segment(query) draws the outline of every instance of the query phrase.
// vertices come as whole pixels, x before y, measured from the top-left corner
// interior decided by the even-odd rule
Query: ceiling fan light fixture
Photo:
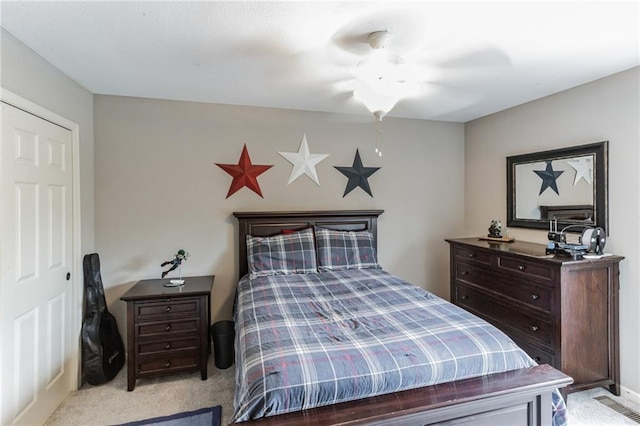
[[[391,85],[400,84],[406,81],[406,68],[404,59],[400,56],[387,54],[383,52],[374,51],[371,55],[359,63],[356,70],[356,79],[367,81],[372,85],[377,84]]]
[[[356,99],[364,104],[371,113],[375,115],[380,120],[393,108],[400,98],[392,92],[381,91],[377,90],[365,81],[358,80],[355,83],[353,95]]]
[[[373,32],[368,35],[367,40],[372,50],[370,54],[357,65],[355,72],[356,80],[354,88],[354,97],[364,104],[376,117],[379,122],[391,110],[400,99],[408,95],[408,68],[404,59],[400,56],[387,53],[385,49],[392,34],[385,30]]]

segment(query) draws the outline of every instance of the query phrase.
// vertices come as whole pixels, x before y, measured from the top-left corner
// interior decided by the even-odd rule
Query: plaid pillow
[[[276,235],[269,237],[255,237],[250,235],[246,236],[248,266],[251,279],[263,276],[275,275],[317,273],[317,267],[313,228],[308,228],[297,232]]]
[[[321,228],[316,228],[316,236],[318,252],[318,271],[332,271],[350,269],[380,269],[377,259],[374,244],[373,234],[368,231],[339,231]]]

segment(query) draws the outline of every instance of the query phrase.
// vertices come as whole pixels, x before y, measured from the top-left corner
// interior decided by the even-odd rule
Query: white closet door
[[[75,337],[70,329],[72,322],[72,247],[73,243],[72,202],[72,142],[71,131],[2,102],[2,140],[0,185],[1,189],[0,236],[1,251],[0,304],[0,424],[42,424],[72,389],[77,372],[71,370]]]

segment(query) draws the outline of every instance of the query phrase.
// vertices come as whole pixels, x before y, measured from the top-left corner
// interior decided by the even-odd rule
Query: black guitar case
[[[100,261],[97,253],[84,255],[83,263],[85,294],[85,313],[82,326],[82,346],[83,366],[86,379],[92,385],[103,384],[113,379],[125,364],[125,353],[123,341],[119,332],[115,317],[108,311],[100,271]]]

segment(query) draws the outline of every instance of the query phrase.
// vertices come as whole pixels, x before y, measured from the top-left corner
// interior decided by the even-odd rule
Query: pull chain
[[[379,155],[377,156],[382,157],[382,146],[381,148],[383,135],[382,132],[382,122],[381,117],[376,117],[375,122],[375,141],[376,145],[375,152]]]

